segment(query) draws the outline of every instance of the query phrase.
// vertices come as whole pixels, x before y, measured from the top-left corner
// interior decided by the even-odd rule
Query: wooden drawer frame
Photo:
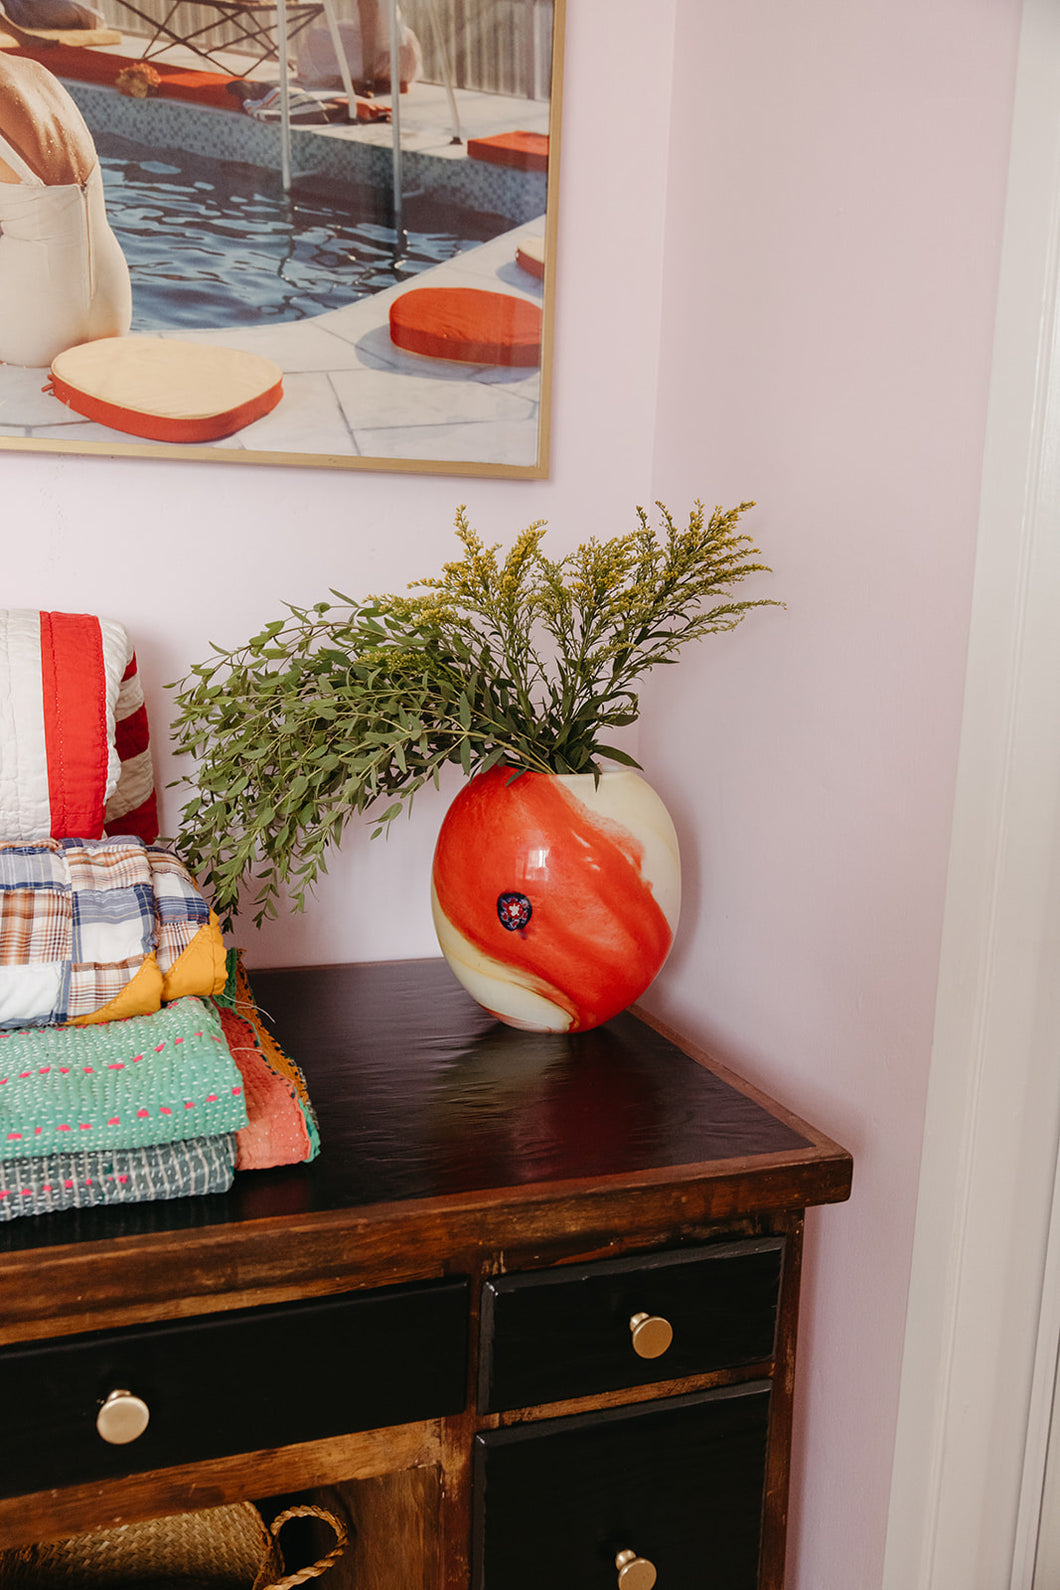
[[[492,1029],[439,963],[281,972],[253,979],[284,1046],[305,1062],[326,1148],[317,1166],[250,1176],[220,1200],[49,1217],[0,1233],[0,1350],[195,1320],[239,1325],[240,1311],[317,1302],[425,1282],[466,1281],[467,1363],[454,1410],[393,1425],[301,1432],[283,1447],[260,1432],[239,1451],[161,1461],[168,1466],[79,1482],[69,1469],[53,1483],[0,1498],[0,1548],[229,1501],[305,1491],[337,1498],[358,1532],[350,1570],[376,1590],[469,1590],[475,1438],[540,1420],[573,1418],[770,1379],[759,1590],[782,1590],[803,1209],[849,1196],[852,1164],[846,1150],[652,1024],[629,1014],[579,1040],[555,1040],[540,1081],[512,1080],[505,1045],[522,1037]],[[716,1243],[778,1241],[785,1248],[774,1353],[766,1360],[492,1413],[477,1409],[482,1288],[499,1276],[621,1261],[642,1264],[656,1251]],[[594,1089],[622,1077],[587,1163],[575,1118],[541,1106],[540,1087]],[[528,1175],[517,1151],[523,1098],[542,1164],[555,1169]],[[352,1588],[337,1569],[328,1590]]]
[[[0,1495],[101,1480],[224,1456],[241,1450],[298,1444],[348,1432],[390,1426],[460,1412],[464,1402],[467,1350],[468,1281],[454,1279],[363,1291],[320,1300],[302,1301],[0,1349],[0,1405],[4,1410],[4,1441],[0,1451]],[[105,1397],[121,1388],[144,1400],[151,1414],[144,1434],[128,1444],[110,1445],[97,1433],[96,1418]]]
[[[666,1590],[696,1590],[706,1582],[724,1590],[756,1590],[761,1552],[771,1386],[768,1380],[567,1418],[541,1421],[475,1437],[475,1514],[472,1590],[536,1590],[543,1576],[558,1590],[614,1590],[617,1553],[630,1549],[653,1563]],[[715,1581],[710,1568],[729,1564]]]
[[[504,1411],[549,1401],[603,1393],[765,1361],[773,1357],[783,1262],[783,1240],[765,1239],[664,1250],[640,1257],[540,1272],[510,1274],[487,1281],[483,1293],[479,1407],[485,1412]],[[657,1358],[639,1357],[633,1347],[631,1321],[641,1311],[665,1318],[675,1332],[671,1346]]]

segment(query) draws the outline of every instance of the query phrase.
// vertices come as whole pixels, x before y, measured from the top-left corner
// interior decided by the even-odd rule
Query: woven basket
[[[93,1590],[100,1586],[110,1590],[288,1590],[326,1572],[347,1548],[347,1532],[341,1521],[328,1511],[308,1504],[287,1509],[268,1528],[257,1508],[248,1501],[218,1508],[138,1522],[0,1553],[0,1585],[6,1590]],[[333,1527],[337,1544],[317,1563],[286,1576],[278,1536],[282,1527],[291,1517],[318,1517]]]

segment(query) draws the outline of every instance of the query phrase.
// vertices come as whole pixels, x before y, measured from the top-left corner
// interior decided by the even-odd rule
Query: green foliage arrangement
[[[360,602],[334,591],[337,604],[292,607],[238,649],[222,649],[173,686],[180,712],[173,725],[178,751],[196,758],[196,769],[179,782],[194,789],[182,812],[177,847],[209,892],[222,921],[229,926],[244,887],[254,879],[256,923],[275,914],[282,887],[299,910],[351,817],[381,803],[373,834],[382,833],[447,762],[471,776],[502,762],[520,770],[599,774],[602,759],[638,766],[606,737],[640,715],[635,682],[695,639],[735,627],[752,607],[776,603],[731,600],[732,587],[766,567],[738,522],[751,503],[709,515],[697,501],[683,530],[662,503],[658,530],[638,508],[639,528],[605,541],[592,539],[556,561],[543,552],[544,521],[523,530],[503,559],[470,528],[463,507],[455,519],[463,556],[445,565],[440,577],[414,582],[408,595],[375,596]]]

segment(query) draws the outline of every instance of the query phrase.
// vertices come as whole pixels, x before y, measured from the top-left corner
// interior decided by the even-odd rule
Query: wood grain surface
[[[758,1486],[762,1499],[757,1590],[782,1587],[803,1210],[850,1196],[852,1167],[846,1150],[653,1022],[628,1012],[594,1031],[569,1038],[520,1033],[496,1023],[473,1003],[441,960],[252,973],[254,991],[284,1047],[303,1069],[319,1118],[323,1150],[316,1163],[238,1175],[228,1195],[15,1220],[0,1230],[0,1361],[16,1376],[22,1343],[69,1355],[85,1332],[101,1332],[105,1358],[124,1330],[190,1323],[206,1337],[216,1316],[446,1277],[465,1283],[467,1339],[462,1375],[445,1416],[411,1424],[264,1441],[260,1420],[246,1449],[152,1467],[132,1454],[127,1471],[76,1484],[63,1465],[0,1502],[0,1548],[138,1518],[289,1493],[331,1501],[349,1517],[355,1544],[331,1580],[336,1590],[465,1590],[484,1547],[475,1552],[473,1451],[480,1438],[496,1438],[498,1452],[541,1425],[586,1420],[650,1432],[656,1425],[635,1411],[676,1399],[709,1397],[703,1432],[736,1415],[725,1399],[751,1383],[765,1383],[766,1446],[743,1466],[740,1561],[746,1563],[747,1496]],[[603,1264],[608,1307],[623,1309],[641,1290],[626,1277],[682,1269],[697,1247],[757,1243],[772,1267],[760,1302],[753,1288],[735,1310],[758,1323],[743,1348],[659,1364],[654,1381],[617,1370],[512,1392],[532,1404],[489,1414],[479,1408],[483,1287],[494,1279]],[[338,1342],[325,1369],[338,1378],[365,1370]],[[297,1380],[300,1364],[278,1345],[269,1371]],[[406,1350],[431,1355],[438,1332],[420,1332]],[[700,1450],[699,1417],[688,1416],[690,1451]],[[34,1442],[31,1413],[19,1441]]]

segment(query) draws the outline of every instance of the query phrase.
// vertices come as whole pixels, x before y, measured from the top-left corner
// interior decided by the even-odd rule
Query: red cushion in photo
[[[112,86],[122,72],[142,64],[135,58],[115,54],[110,51],[76,47],[72,44],[41,44],[24,46],[10,53],[35,59],[48,68],[56,77]],[[160,80],[156,92],[160,97],[179,99],[232,111],[241,111],[241,100],[228,92],[228,86],[233,80],[230,76],[174,66],[160,59],[151,63]]]
[[[513,131],[488,137],[469,139],[467,145],[467,157],[526,171],[548,171],[549,139],[547,134],[525,131]]]
[[[468,363],[526,367],[539,365],[543,315],[539,306],[515,296],[473,288],[422,288],[412,289],[393,301],[390,310],[390,335],[396,346],[416,354]]]
[[[516,245],[516,262],[526,272],[538,279],[543,279],[545,274],[545,241],[543,237],[532,236],[523,239]]]
[[[274,408],[282,396],[282,371],[271,361],[239,349],[145,336],[102,338],[64,351],[51,365],[51,391],[76,412],[97,423],[150,440],[179,443],[209,442],[235,433]]]

